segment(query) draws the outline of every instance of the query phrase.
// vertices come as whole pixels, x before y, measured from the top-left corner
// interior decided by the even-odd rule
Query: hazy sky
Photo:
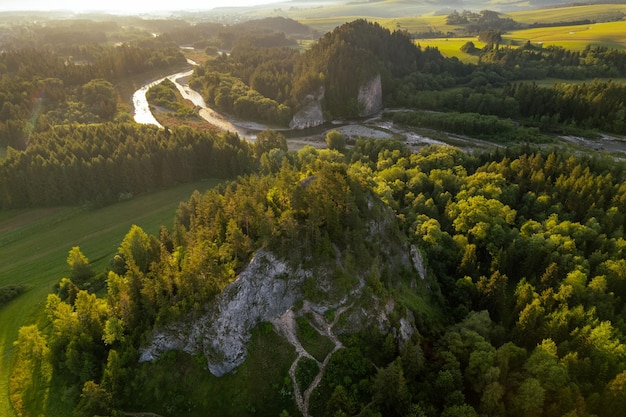
[[[175,10],[188,9],[192,10],[203,9],[209,9],[217,7],[225,7],[248,6],[274,3],[285,0],[166,0],[103,0],[99,1],[85,0],[0,0],[0,11],[17,10],[67,10],[80,11],[99,10],[123,12],[145,12],[167,10]]]

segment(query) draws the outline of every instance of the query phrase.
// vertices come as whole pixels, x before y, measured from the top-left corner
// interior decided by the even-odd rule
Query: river
[[[241,137],[250,140],[255,140],[257,132],[267,129],[269,127],[255,123],[244,123],[236,125],[227,118],[221,114],[208,107],[200,93],[190,88],[187,81],[194,71],[191,69],[172,74],[148,83],[144,85],[134,93],[132,99],[134,107],[134,119],[137,123],[146,124],[152,124],[159,127],[163,127],[156,119],[151,110],[148,102],[146,96],[147,91],[152,87],[168,79],[173,82],[183,97],[191,101],[195,106],[199,108],[199,115],[205,120],[218,128],[238,134]],[[198,65],[193,61],[188,59],[187,62],[192,66]]]
[[[325,133],[332,129],[338,130],[349,139],[358,137],[393,138],[403,138],[408,147],[414,151],[431,144],[452,145],[471,152],[476,150],[504,146],[496,143],[450,134],[444,134],[448,139],[437,140],[417,133],[412,129],[383,120],[381,115],[359,121],[341,122],[329,122],[317,127],[300,130],[282,129],[253,122],[237,120],[223,115],[207,106],[201,94],[190,88],[187,82],[194,69],[187,69],[164,77],[146,84],[133,94],[134,120],[139,123],[163,127],[156,119],[150,109],[146,96],[148,89],[168,78],[174,83],[184,98],[190,100],[199,110],[200,117],[218,128],[235,133],[248,140],[254,141],[258,132],[268,129],[281,130],[287,138],[290,149],[297,149],[306,145],[325,148]],[[607,152],[620,159],[626,159],[626,139],[603,134],[599,140],[568,136],[560,137],[558,142],[581,148]],[[194,67],[198,64],[187,58],[188,63]],[[433,136],[441,137],[443,132],[439,132]]]
[[[188,84],[188,80],[194,69],[190,69],[172,74],[147,83],[134,92],[132,99],[134,107],[134,119],[137,123],[154,125],[164,127],[155,119],[145,95],[149,89],[167,79],[171,80],[184,98],[190,100],[199,110],[199,115],[209,123],[221,129],[235,133],[248,140],[254,141],[258,132],[268,129],[279,130],[287,137],[290,149],[296,149],[306,145],[325,147],[325,135],[328,130],[334,129],[340,131],[348,138],[365,137],[389,138],[401,136],[405,137],[409,147],[422,146],[435,143],[444,144],[444,142],[437,141],[394,126],[389,122],[382,121],[380,117],[374,117],[366,120],[346,122],[337,121],[326,123],[320,126],[299,130],[278,128],[253,122],[237,120],[228,117],[208,107],[200,93],[192,89]],[[188,63],[193,66],[197,65],[194,61],[187,59]]]

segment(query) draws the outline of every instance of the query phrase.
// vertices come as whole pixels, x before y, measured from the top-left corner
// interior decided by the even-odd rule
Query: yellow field
[[[363,15],[351,15],[343,12],[355,12],[356,8],[346,6],[308,10],[304,17],[296,18],[299,22],[312,27],[323,33],[331,31],[336,27],[359,18],[364,18],[373,21],[390,30],[405,30],[411,33],[438,32],[446,33],[453,32],[460,28],[446,24],[446,15],[418,14],[418,9],[405,0],[388,0],[382,2],[368,3],[367,8],[360,10],[368,12]],[[505,34],[503,38],[505,44],[522,44],[529,40],[534,44],[555,45],[574,50],[584,49],[588,44],[601,45],[618,49],[626,49],[626,20],[586,25],[566,26],[520,30]],[[524,24],[570,22],[586,19],[599,22],[617,18],[622,13],[626,14],[626,4],[603,4],[599,5],[580,6],[513,12],[504,15]],[[441,39],[415,39],[423,46],[437,46],[444,55],[451,57],[455,56],[466,62],[477,62],[477,57],[462,53],[459,48],[470,39],[480,48],[475,39],[461,38],[443,38]],[[387,17],[402,7],[406,8],[405,17]]]
[[[523,43],[529,40],[534,44],[542,44],[545,46],[554,45],[561,46],[567,49],[578,50],[584,49],[586,45],[601,45],[618,49],[626,49],[626,22],[622,21],[617,22],[601,23],[588,25],[530,29],[515,31],[504,35],[503,38],[514,41],[519,43]]]
[[[626,5],[622,4],[603,4],[599,5],[576,6],[550,9],[545,9],[524,11],[507,13],[506,16],[511,18],[517,22],[529,24],[538,23],[549,23],[570,22],[588,19],[597,22],[605,21],[609,18],[617,13],[626,13]]]
[[[322,33],[330,32],[335,28],[345,23],[358,19],[364,18],[371,22],[376,22],[390,31],[401,30],[411,33],[436,32],[441,31],[445,34],[458,28],[454,26],[450,26],[446,24],[446,16],[422,15],[424,16],[402,17],[393,18],[375,17],[351,16],[317,17],[309,18],[296,18],[298,22],[313,28]]]
[[[390,30],[405,30],[411,33],[436,32],[441,31],[439,32],[447,33],[456,29],[456,26],[451,26],[446,24],[446,16],[441,15],[437,16],[429,15],[422,15],[424,16],[407,17],[384,19],[375,19],[382,26]]]
[[[465,38],[456,38],[442,39],[438,38],[432,39],[416,39],[415,42],[423,48],[428,46],[433,47],[437,47],[442,54],[447,57],[456,57],[460,60],[467,63],[478,63],[478,56],[465,53],[460,50],[460,49],[465,43],[469,41],[473,42],[476,48],[481,48],[485,46],[485,43],[480,42],[474,37],[469,37]]]

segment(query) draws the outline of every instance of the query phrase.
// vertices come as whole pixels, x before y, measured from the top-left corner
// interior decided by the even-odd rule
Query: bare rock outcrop
[[[362,85],[359,91],[357,99],[358,102],[362,108],[359,116],[364,117],[373,115],[381,111],[382,107],[382,101],[383,97],[381,76],[378,74],[370,81]]]
[[[303,129],[318,126],[325,122],[321,101],[324,98],[325,92],[324,88],[320,88],[317,93],[307,96],[307,102],[293,117],[289,126],[292,129]]]
[[[259,322],[272,320],[280,316],[294,304],[297,299],[301,298],[301,290],[306,274],[301,271],[292,271],[284,262],[277,259],[270,253],[259,250],[244,272],[219,295],[207,313],[191,323],[181,322],[170,324],[154,335],[150,345],[141,350],[140,361],[152,361],[164,352],[172,350],[182,350],[189,353],[202,352],[207,359],[208,369],[216,376],[224,375],[243,363],[247,355],[247,344],[251,336],[250,332]]]
[[[293,116],[289,126],[292,129],[303,129],[318,126],[322,124],[326,121],[321,103],[325,95],[325,88],[321,88],[314,94],[310,94],[307,98],[306,104]],[[360,86],[357,99],[361,109],[359,116],[364,117],[373,115],[381,111],[382,107],[383,96],[381,75],[377,74],[374,78]]]

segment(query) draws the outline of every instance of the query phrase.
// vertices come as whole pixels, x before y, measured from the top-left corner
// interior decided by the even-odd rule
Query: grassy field
[[[464,62],[476,64],[478,63],[478,55],[467,54],[461,51],[461,47],[469,41],[473,42],[476,48],[481,48],[485,46],[485,43],[478,41],[475,37],[467,38],[447,38],[443,39],[439,38],[431,39],[417,39],[414,41],[424,48],[428,46],[438,48],[443,55],[447,57],[455,57]]]
[[[602,45],[619,49],[626,49],[626,21],[611,21],[626,13],[626,5],[622,4],[597,5],[579,6],[514,12],[503,15],[524,24],[572,22],[587,19],[595,23],[587,25],[565,26],[519,30],[503,35],[505,41],[520,44],[529,40],[533,43],[562,46],[568,49],[580,50],[589,44]],[[460,27],[447,25],[445,15],[435,15],[431,12],[427,14],[417,14],[419,9],[413,10],[409,5],[406,13],[395,15],[400,17],[385,17],[402,5],[402,1],[371,2],[366,10],[368,14],[354,15],[355,7],[349,8],[328,7],[301,12],[295,19],[324,33],[332,30],[336,27],[353,20],[364,17],[390,30],[405,30],[411,33],[441,32],[445,34],[456,31]],[[477,57],[460,52],[460,47],[468,40],[477,41],[467,38],[443,38],[439,39],[415,39],[423,46],[437,46],[445,56],[455,56],[466,62],[477,63]]]
[[[565,26],[521,30],[508,33],[503,35],[503,39],[522,43],[528,40],[535,44],[543,44],[544,46],[553,45],[561,46],[567,49],[578,50],[582,50],[588,45],[601,45],[613,48],[620,49],[626,48],[626,22],[621,21],[617,22],[600,23],[587,25]]]
[[[610,20],[621,13],[626,13],[626,5],[622,4],[603,4],[599,5],[589,5],[533,10],[514,12],[505,15],[518,22],[527,24],[540,23],[551,23],[570,22],[588,19],[592,21],[599,22]]]
[[[12,284],[25,284],[28,288],[26,292],[0,310],[0,415],[4,417],[15,416],[9,402],[8,389],[9,375],[12,362],[13,342],[17,337],[18,329],[24,324],[36,322],[41,315],[46,296],[58,281],[69,272],[66,263],[68,252],[73,246],[80,246],[81,250],[90,260],[96,272],[103,270],[132,225],[136,224],[149,233],[156,234],[161,225],[171,226],[175,211],[180,201],[187,200],[195,188],[201,191],[214,187],[217,181],[204,181],[184,185],[138,197],[132,200],[96,210],[84,211],[78,208],[59,208],[0,212],[0,251],[2,258],[0,265],[0,287]]]
[[[294,11],[291,17],[300,22],[316,29],[322,33],[330,31],[344,23],[360,18],[364,18],[377,22],[382,26],[391,30],[406,30],[411,33],[434,32],[441,32],[446,33],[454,31],[459,27],[446,24],[446,15],[435,15],[432,10],[432,6],[428,8],[417,6],[401,0],[390,1],[372,2],[365,5],[353,3],[341,6],[328,6]],[[578,6],[522,11],[503,14],[503,17],[509,17],[522,24],[545,23],[563,23],[586,20],[599,23],[604,22],[610,22],[619,18],[622,13],[626,14],[626,4],[600,4],[594,5]],[[626,26],[622,19],[621,25]],[[490,10],[494,8],[484,7]]]
[[[391,31],[400,30],[404,30],[412,33],[441,32],[445,33],[455,30],[457,26],[451,26],[446,24],[446,16],[442,15],[437,16],[430,14],[425,15],[401,17],[365,17],[369,21],[376,22]],[[343,24],[363,17],[364,16],[350,15],[342,16],[334,15],[324,17],[296,18],[299,22],[315,29],[322,33],[332,31],[334,28]]]

